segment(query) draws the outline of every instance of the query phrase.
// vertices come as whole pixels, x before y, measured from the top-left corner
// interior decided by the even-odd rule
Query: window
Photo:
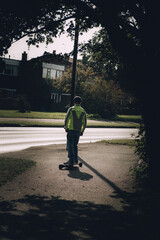
[[[9,75],[13,75],[14,71],[13,70],[13,66],[11,65],[6,65],[5,68],[5,74]]]
[[[62,71],[57,70],[57,78],[58,78],[62,79]]]
[[[63,71],[49,68],[44,68],[43,66],[43,78],[54,79],[58,78],[62,79]]]
[[[42,74],[43,78],[46,78],[47,74],[47,68],[43,68],[43,76]]]
[[[52,99],[54,103],[60,103],[61,101],[61,95],[57,93],[51,93],[51,101]]]
[[[50,79],[51,77],[51,69],[48,68],[47,71],[47,76],[46,77]]]
[[[56,79],[56,70],[52,69],[51,70],[51,77],[52,79]]]

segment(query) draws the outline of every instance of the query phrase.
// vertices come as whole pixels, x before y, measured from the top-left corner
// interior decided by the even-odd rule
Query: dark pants
[[[68,156],[70,164],[78,163],[78,144],[80,136],[80,131],[69,130],[67,133],[67,144]]]

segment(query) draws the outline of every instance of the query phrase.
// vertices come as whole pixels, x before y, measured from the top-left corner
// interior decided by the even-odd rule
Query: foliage
[[[8,97],[4,98],[1,98],[0,103],[0,109],[17,109],[17,105],[18,99],[13,97]]]
[[[101,79],[95,79],[94,83],[90,84],[90,86],[85,89],[84,100],[85,104],[87,107],[89,111],[89,113],[98,113],[101,117],[106,118],[108,118],[117,114],[117,112],[119,105],[119,101],[123,94],[122,92],[114,82],[112,81],[107,82]]]
[[[82,63],[86,66],[88,66],[92,68],[94,72],[97,76],[101,76],[107,80],[117,80],[117,71],[120,64],[120,56],[114,50],[111,45],[108,34],[104,28],[102,28],[99,32],[95,33],[92,39],[87,42],[80,45],[80,50],[82,57]]]
[[[121,112],[122,109],[129,104],[130,96],[123,91],[120,87],[118,83],[112,80],[106,80],[103,75],[98,75],[91,66],[84,65],[83,62],[79,61],[77,67],[76,94],[81,96],[83,100],[83,105],[88,113],[97,114],[104,118],[108,118],[112,117]],[[62,80],[57,80],[55,86],[59,89],[65,92],[70,92],[71,86],[71,69],[69,69],[67,73],[65,73]]]
[[[149,181],[148,182],[149,178],[148,169],[148,164],[144,163],[146,162],[140,161],[139,162],[130,168],[130,172],[132,176],[133,176],[135,180],[137,185],[140,186],[147,186]]]
[[[70,20],[67,25],[67,31],[72,36],[74,27],[73,18],[78,18],[80,23],[80,32],[85,31],[89,28],[101,24],[106,29],[113,48],[133,63],[137,55],[143,55],[150,46],[150,50],[149,54],[157,52],[157,47],[159,50],[159,32],[155,31],[159,27],[158,1],[153,2],[149,1],[133,0],[129,1],[123,0],[116,1],[110,0],[106,1],[88,0],[71,1],[67,0],[56,0],[52,1],[48,0],[38,0],[32,1],[28,0],[25,4],[16,0],[14,2],[10,0],[5,0],[0,7],[0,26],[1,30],[0,47],[1,53],[7,50],[11,43],[27,35],[29,35],[28,43],[36,45],[41,42],[47,41],[46,43],[52,41],[52,37],[64,32],[64,27],[67,20]],[[158,38],[154,38],[155,44],[151,44],[152,38],[152,33],[155,33]]]
[[[138,185],[145,185],[148,183],[149,175],[149,159],[147,155],[146,137],[145,129],[143,124],[141,124],[139,130],[138,134],[136,138],[136,145],[135,152],[139,157],[140,160],[131,168],[131,173],[134,177]]]
[[[136,140],[137,142],[136,151],[135,151],[138,155],[141,160],[147,163],[149,162],[149,160],[147,156],[146,147],[147,147],[146,144],[146,135],[144,125],[141,124],[139,130],[138,135]]]
[[[121,111],[120,110],[123,104],[123,102],[126,96],[125,95],[123,91],[119,88],[118,84],[113,81],[114,80],[106,81],[100,76],[97,76],[91,67],[87,67],[80,62],[78,64],[77,71],[76,94],[81,96],[83,100],[83,105],[86,110],[88,113],[99,114],[101,117],[106,118],[113,116],[114,116]],[[58,80],[55,86],[65,92],[70,92],[71,86],[71,70],[70,68],[66,74],[65,73],[62,80],[60,81]]]
[[[93,17],[88,18],[87,10],[95,12],[94,11],[91,6],[87,5],[82,1],[78,1],[74,0],[71,1],[67,0],[62,1],[56,0],[52,1],[48,0],[35,0],[34,1],[28,0],[24,5],[23,1],[15,0],[14,2],[10,0],[6,0],[1,4],[0,9],[0,26],[1,30],[0,47],[0,54],[7,51],[13,41],[16,41],[26,36],[30,36],[27,41],[29,45],[34,45],[38,47],[39,43],[45,42],[47,43],[53,42],[53,38],[60,34],[64,32],[65,24],[68,19],[71,19],[67,24],[67,31],[70,36],[73,36],[73,32],[74,26],[73,18],[78,17],[80,24],[80,31],[87,31],[88,28],[98,25],[98,22],[93,21]],[[87,12],[84,14],[85,10]]]
[[[110,42],[109,37],[104,28],[103,28],[93,36],[93,38],[87,43],[81,44],[80,50],[82,53],[82,64],[80,65],[86,72],[88,68],[92,69],[92,73],[88,73],[94,78],[96,77],[103,80],[108,82],[107,84],[114,82],[114,86],[110,86],[109,88],[113,87],[112,94],[116,90],[119,97],[116,96],[116,94],[110,96],[110,94],[106,92],[108,96],[107,102],[110,103],[110,106],[105,106],[109,109],[114,109],[114,112],[118,113],[122,113],[121,111],[126,114],[131,113],[131,114],[138,113],[139,109],[137,99],[133,96],[135,94],[127,93],[126,88],[123,83],[125,78],[126,82],[128,75],[122,76],[122,72],[124,72],[124,64],[122,64],[122,60],[117,52],[116,53],[112,47]],[[115,101],[110,102],[110,98],[119,100],[119,109],[115,109],[115,105]],[[127,69],[128,65],[125,65],[125,69]],[[114,113],[112,114],[110,110],[111,116],[115,115]],[[105,87],[101,90],[104,91]],[[104,85],[107,83],[101,83]],[[107,113],[106,116],[110,116]],[[97,86],[98,90],[100,88]],[[125,90],[126,91],[122,91],[122,89]],[[114,88],[117,86],[117,89]],[[120,90],[121,87],[121,92]]]
[[[27,100],[27,97],[24,95],[19,95],[17,105],[18,111],[22,113],[29,112],[30,112],[30,105]]]

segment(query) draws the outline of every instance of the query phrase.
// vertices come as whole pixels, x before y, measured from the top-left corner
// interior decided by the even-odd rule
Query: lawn
[[[117,115],[117,118],[116,116],[115,120],[122,121],[135,122],[139,123],[142,122],[142,118],[141,115]]]
[[[34,111],[22,113],[16,110],[0,110],[0,118],[29,118],[46,119],[64,119],[66,114],[67,113],[51,112],[40,112]]]
[[[31,160],[19,159],[8,158],[4,157],[0,157],[0,186],[4,185],[6,182],[10,181],[18,175],[22,173],[28,169],[36,164],[35,162]]]
[[[59,119],[63,119],[64,120],[65,118],[66,113],[58,112],[38,112],[34,111],[26,113],[21,113],[15,110],[0,110],[0,118],[1,118],[0,122],[0,126],[10,126],[14,127],[19,126],[47,127],[63,127],[64,125],[64,121],[63,122],[61,121],[60,123]],[[138,128],[141,121],[141,116],[139,115],[117,115],[117,117],[110,119],[103,119],[96,115],[92,114],[87,114],[87,119],[90,120],[98,120],[94,122],[87,121],[87,127],[99,127],[114,128],[118,127],[119,128]],[[53,120],[54,119],[56,121],[43,121],[43,119],[49,119]],[[36,121],[36,119],[41,119],[41,121]],[[9,118],[7,119],[2,120],[4,119],[3,118]],[[30,120],[28,119],[32,119],[32,121]]]
[[[40,112],[34,111],[23,113],[19,112],[16,110],[0,110],[0,118],[29,118],[46,119],[64,119],[66,114],[67,113],[61,112]],[[142,119],[140,115],[117,115],[117,116],[111,119],[105,119],[107,122],[107,120],[120,121],[139,122],[137,123],[141,122]],[[105,120],[94,114],[89,114],[87,115],[89,119],[98,120]]]
[[[132,146],[136,146],[137,144],[136,140],[134,139],[116,139],[112,140],[105,140],[99,141],[107,144],[114,144],[123,145]]]

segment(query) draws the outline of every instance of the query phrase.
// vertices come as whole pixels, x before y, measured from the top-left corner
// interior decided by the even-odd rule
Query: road
[[[0,127],[0,153],[2,153],[22,150],[33,146],[38,146],[54,144],[62,144],[66,142],[66,134],[63,128],[50,128],[40,127],[42,128],[34,127]],[[85,143],[94,142],[102,140],[119,139],[128,139],[132,138],[136,136],[138,132],[138,129],[120,128],[87,128],[84,134],[80,139],[80,143]]]

